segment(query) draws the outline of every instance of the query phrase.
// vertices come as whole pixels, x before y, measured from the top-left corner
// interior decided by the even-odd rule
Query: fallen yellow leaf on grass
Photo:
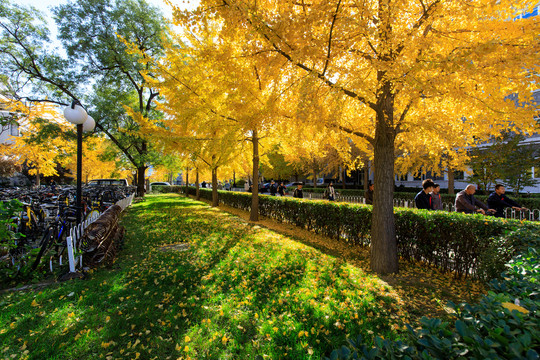
[[[513,303],[507,302],[501,304],[503,307],[511,311],[514,310],[516,310],[522,313],[527,314],[530,312],[526,309],[520,306]]]
[[[223,344],[225,345],[226,344],[228,340],[226,336],[223,336],[222,341]]]
[[[35,307],[40,305],[35,301],[37,300],[34,299],[31,304],[31,306]]]

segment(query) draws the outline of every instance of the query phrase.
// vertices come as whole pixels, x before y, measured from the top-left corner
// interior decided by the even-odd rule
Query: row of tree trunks
[[[250,216],[250,221],[259,221],[259,216],[258,212],[259,204],[258,192],[259,192],[258,186],[259,178],[259,145],[258,130],[253,128],[252,135],[253,154],[252,167],[252,175],[253,179],[252,194],[252,200]]]
[[[189,168],[186,168],[186,177],[185,192],[186,198],[189,194],[188,192],[189,190]]]
[[[211,169],[212,175],[212,207],[217,207],[219,206],[218,189],[217,166]]]
[[[196,181],[195,185],[196,189],[196,200],[200,200],[200,196],[199,175],[199,171],[197,167],[196,169]]]

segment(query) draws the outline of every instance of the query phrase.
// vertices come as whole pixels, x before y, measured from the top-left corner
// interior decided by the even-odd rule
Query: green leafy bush
[[[152,188],[152,192],[159,193],[179,193],[183,191],[181,186],[177,185],[153,185]]]
[[[520,230],[510,236],[523,236],[522,242],[531,245],[507,264],[508,269],[490,284],[492,290],[475,305],[463,304],[457,306],[452,303],[448,304],[455,312],[452,323],[435,319],[422,318],[419,331],[408,326],[408,332],[402,341],[391,341],[376,337],[374,341],[375,346],[366,346],[361,336],[349,342],[349,347],[344,346],[333,351],[327,359],[493,359],[539,359],[540,339],[540,283],[540,254],[537,249],[540,244],[540,234],[527,230]]]

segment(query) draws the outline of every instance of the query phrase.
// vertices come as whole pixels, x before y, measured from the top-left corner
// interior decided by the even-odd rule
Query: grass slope
[[[126,231],[125,247],[112,267],[96,269],[86,280],[51,285],[43,290],[1,294],[0,302],[0,358],[57,359],[135,358],[146,359],[311,359],[315,359],[344,343],[347,337],[361,334],[369,340],[375,335],[394,338],[406,319],[402,302],[393,289],[373,275],[285,236],[211,208],[206,204],[174,195],[151,195],[128,210],[123,220]],[[164,245],[184,242],[191,244],[189,250],[181,252],[159,249]]]

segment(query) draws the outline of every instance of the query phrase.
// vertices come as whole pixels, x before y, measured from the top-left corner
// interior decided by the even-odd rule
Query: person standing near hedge
[[[298,187],[294,190],[293,195],[294,198],[303,198],[303,192],[302,187],[303,189],[303,184],[301,181],[298,185]]]
[[[370,183],[369,182],[367,191],[365,194],[365,203],[368,204],[373,204],[373,200],[374,184]]]
[[[327,189],[325,189],[324,196],[326,198],[330,201],[334,201],[335,199],[336,194],[335,191],[333,184],[333,182],[330,182],[327,187]]]
[[[516,210],[521,211],[526,209],[513,200],[509,198],[505,195],[505,187],[501,184],[497,184],[495,187],[495,191],[489,196],[487,200],[488,206],[496,211],[494,217],[504,217],[504,210],[506,207],[510,207]]]
[[[436,183],[434,183],[433,190],[431,193],[431,199],[432,209],[435,210],[443,210],[443,206],[442,201],[440,194],[440,185]]]
[[[493,213],[497,212],[495,210],[490,208],[479,200],[474,197],[476,191],[476,187],[470,183],[466,188],[458,193],[456,197],[455,203],[455,207],[457,212],[461,212],[469,214],[477,213],[486,214],[486,212]]]
[[[271,183],[269,187],[270,194],[273,196],[275,196],[277,191],[277,187],[275,182],[273,181],[275,180],[271,180]]]
[[[416,208],[420,209],[433,210],[432,199],[431,192],[433,191],[434,185],[433,181],[431,179],[427,179],[422,182],[423,191],[422,189],[415,197]]]
[[[283,182],[281,182],[278,187],[277,190],[278,194],[281,196],[285,196],[285,189],[286,189]]]

